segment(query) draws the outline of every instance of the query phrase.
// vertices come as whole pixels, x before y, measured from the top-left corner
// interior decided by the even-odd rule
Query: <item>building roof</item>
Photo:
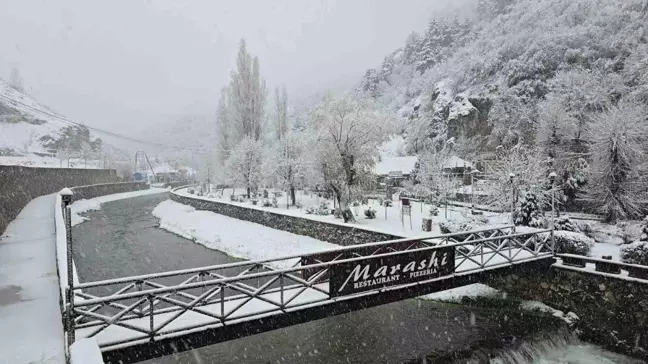
[[[383,157],[381,161],[376,163],[374,169],[374,173],[377,175],[388,175],[392,172],[400,172],[404,175],[409,175],[414,170],[416,162],[418,161],[418,156],[407,156],[403,157]],[[455,156],[451,156],[446,159],[443,165],[442,169],[463,168],[463,167],[472,168],[472,163]]]
[[[444,170],[445,169],[454,168],[461,168],[463,167],[472,168],[472,163],[469,162],[464,160],[463,159],[456,156],[451,156],[446,159],[446,160],[443,165]]]
[[[416,163],[418,159],[418,156],[408,156],[404,157],[384,157],[381,161],[376,163],[374,169],[374,173],[377,175],[387,175],[391,172],[396,172],[400,171],[402,174],[407,175],[411,173],[414,169]]]

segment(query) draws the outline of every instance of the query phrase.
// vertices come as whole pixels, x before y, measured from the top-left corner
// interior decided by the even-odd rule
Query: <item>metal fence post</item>
[[[150,334],[149,332],[150,338],[150,342],[154,342],[154,336],[155,332],[154,331],[154,308],[153,303],[154,305],[154,300],[153,295],[148,295],[148,299],[150,308],[149,318],[149,322]]]
[[[284,275],[282,274],[280,274],[280,296],[281,308],[283,311],[284,307]]]

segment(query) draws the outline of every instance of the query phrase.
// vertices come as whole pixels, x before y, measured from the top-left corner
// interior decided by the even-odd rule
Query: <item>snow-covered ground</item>
[[[72,225],[74,226],[88,220],[90,218],[81,216],[82,213],[93,210],[98,210],[101,208],[101,204],[113,201],[135,197],[161,193],[168,192],[168,189],[151,187],[153,188],[142,190],[101,196],[90,199],[84,199],[76,201],[71,205],[72,219]]]
[[[405,216],[401,222],[401,207],[398,199],[394,198],[393,204],[390,208],[379,205],[377,200],[370,199],[369,204],[357,207],[352,207],[357,220],[355,224],[358,227],[405,237],[414,237],[429,234],[441,234],[439,223],[451,221],[458,222],[475,221],[470,212],[470,204],[466,203],[461,206],[447,206],[447,214],[445,206],[439,206],[439,215],[433,217],[432,229],[431,233],[422,232],[422,218],[429,216],[430,205],[418,202],[412,202],[410,228],[410,216]],[[320,198],[313,194],[302,191],[296,191],[296,197],[302,208],[291,207],[287,208],[288,203],[286,193],[277,199],[278,207],[263,207],[260,201],[258,205],[253,205],[249,202],[231,202],[229,197],[233,192],[236,196],[245,194],[244,189],[236,189],[226,188],[221,195],[222,190],[213,190],[209,196],[203,196],[199,198],[229,203],[255,209],[267,210],[278,213],[332,223],[343,224],[342,220],[336,218],[332,215],[323,215],[308,214],[304,211],[309,207],[317,207],[323,202],[327,202],[329,207],[333,207],[332,201]],[[627,234],[635,239],[640,235],[642,221],[631,221],[612,225],[596,220],[573,220],[581,226],[588,224],[593,230],[592,238],[597,242],[591,252],[591,257],[612,256],[614,261],[620,259],[620,246],[623,242],[622,235]],[[484,212],[479,218],[486,218],[480,223],[484,226],[495,226],[510,225],[510,213]],[[376,219],[365,218],[364,211],[369,208],[376,210]],[[179,189],[176,194],[197,197],[188,193],[187,189]]]
[[[65,364],[65,357],[62,318],[59,303],[60,295],[55,254],[56,245],[54,212],[55,194],[36,198],[24,207],[16,219],[10,223],[0,241],[0,363],[22,364],[33,363]]]
[[[419,297],[421,299],[446,302],[455,303],[460,303],[464,297],[470,298],[483,297],[501,297],[503,293],[498,290],[483,284],[477,283],[433,293]]]
[[[441,234],[438,222],[472,220],[469,208],[450,206],[446,207],[440,206],[438,216],[433,216],[432,231],[427,233],[422,230],[422,218],[429,215],[430,205],[418,202],[412,202],[411,211],[411,227],[410,223],[410,216],[404,216],[401,221],[401,205],[396,199],[390,207],[381,206],[376,199],[370,199],[369,204],[357,207],[352,207],[357,220],[355,224],[358,227],[405,237],[417,237],[422,235]],[[342,220],[336,218],[332,215],[318,215],[305,213],[308,207],[317,207],[323,202],[327,202],[330,208],[334,207],[332,201],[301,191],[296,191],[296,197],[302,208],[291,207],[287,208],[287,202],[286,194],[277,199],[278,208],[253,205],[249,202],[231,202],[229,197],[232,193],[232,188],[226,189],[221,197],[219,190],[207,197],[198,197],[217,201],[229,203],[250,208],[265,210],[283,214],[333,223],[343,224]],[[483,217],[487,219],[483,226],[489,225],[499,226],[508,224],[510,218],[508,214],[484,212]],[[369,208],[376,210],[376,219],[368,219],[363,212]],[[176,193],[187,196],[197,197],[188,193],[187,189],[179,189]],[[235,195],[244,194],[243,189],[235,189]]]
[[[70,348],[70,364],[102,364],[104,363],[102,355],[96,340],[93,338],[86,338],[74,342]]]
[[[198,211],[192,207],[168,200],[159,204],[153,211],[153,215],[160,219],[160,227],[213,249],[224,252],[234,257],[250,260],[257,260],[282,257],[297,254],[303,254],[337,248],[340,246],[308,237],[270,228],[265,226],[233,218],[207,211]],[[286,268],[292,266],[296,261],[278,261],[276,268]]]

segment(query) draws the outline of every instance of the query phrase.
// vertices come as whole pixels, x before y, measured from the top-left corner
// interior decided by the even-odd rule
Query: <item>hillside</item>
[[[59,166],[61,159],[74,158],[97,159],[102,149],[102,140],[92,136],[87,128],[83,126],[73,125],[60,120],[61,116],[57,114],[28,95],[15,89],[0,79],[0,164],[43,165]]]
[[[644,105],[648,102],[648,2],[644,0],[481,0],[475,4],[478,16],[474,19],[433,19],[423,34],[412,33],[401,48],[386,56],[380,67],[369,69],[356,90],[375,98],[409,121],[403,132],[408,153],[417,153],[427,146],[439,147],[448,138],[455,137],[460,143],[460,151],[470,157],[494,151],[497,146],[510,146],[521,142],[540,145],[547,142],[548,129],[558,116],[564,132],[562,143],[585,144],[588,121],[608,105],[627,100]]]

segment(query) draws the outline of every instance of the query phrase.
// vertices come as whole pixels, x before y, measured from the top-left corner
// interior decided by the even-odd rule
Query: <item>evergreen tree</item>
[[[384,81],[388,84],[391,85],[390,78],[394,68],[394,60],[392,56],[386,56],[383,61],[379,77],[379,81]]]
[[[418,54],[422,45],[422,40],[420,35],[416,32],[412,32],[408,37],[405,43],[405,46],[403,50],[403,62],[406,64],[411,64],[415,62]]]
[[[375,98],[380,95],[379,88],[380,77],[378,73],[375,69],[372,68],[367,70],[363,79],[361,86],[360,85],[359,90],[365,93],[370,97]]]
[[[527,192],[521,202],[520,207],[516,209],[515,224],[525,226],[535,227],[539,228],[543,226],[541,215],[541,211],[538,202],[537,196],[531,192]]]

